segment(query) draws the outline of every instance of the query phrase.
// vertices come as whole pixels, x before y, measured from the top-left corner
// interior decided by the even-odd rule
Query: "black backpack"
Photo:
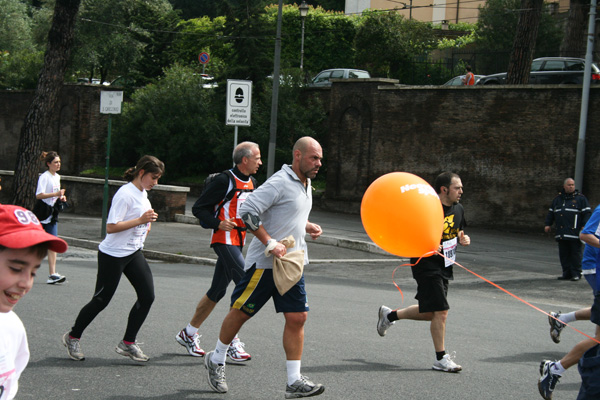
[[[202,193],[200,197],[204,194],[208,186],[215,178],[221,174],[225,174],[228,176],[231,183],[234,188],[228,192],[223,200],[220,202],[213,215],[218,215],[220,211],[225,204],[233,199],[237,193],[246,192],[250,192],[255,189],[238,189],[235,178],[231,170],[224,170],[226,171],[215,173],[209,174],[204,181],[204,185]],[[257,184],[255,177],[249,177],[253,183],[254,188],[256,188]],[[200,224],[203,228],[210,228],[201,220],[199,220]]]

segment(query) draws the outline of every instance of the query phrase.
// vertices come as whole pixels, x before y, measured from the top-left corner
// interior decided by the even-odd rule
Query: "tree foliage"
[[[159,75],[164,67],[170,64],[169,45],[179,19],[167,0],[83,0],[80,20],[77,30],[77,44],[71,67],[74,76],[82,75],[89,78],[97,77],[104,81],[123,75],[132,76],[147,81]]]
[[[507,71],[510,53],[515,40],[519,16],[524,10],[521,6],[521,0],[488,0],[485,6],[481,8],[476,31],[476,45],[479,50],[478,65],[478,73],[487,74]],[[548,56],[557,54],[562,35],[562,29],[558,21],[550,14],[542,13],[535,44],[535,50],[534,57]]]
[[[410,73],[407,67],[415,56],[421,55],[436,47],[436,42],[431,25],[415,20],[407,20],[402,15],[392,12],[365,12],[362,18],[355,38],[356,56],[357,64],[369,70],[373,76],[396,78],[402,82],[406,82]]]
[[[34,88],[43,62],[43,49],[36,41],[34,19],[31,15],[32,11],[22,2],[18,0],[0,0],[0,42],[0,89],[29,89]]]

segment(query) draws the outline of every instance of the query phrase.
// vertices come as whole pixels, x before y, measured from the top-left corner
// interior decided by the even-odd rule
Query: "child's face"
[[[0,312],[5,313],[11,311],[17,303],[32,287],[34,278],[40,265],[42,259],[33,252],[28,249],[6,249],[0,252]]]

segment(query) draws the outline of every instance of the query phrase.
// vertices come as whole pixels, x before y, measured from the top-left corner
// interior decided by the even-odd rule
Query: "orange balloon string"
[[[538,307],[537,307],[523,299],[497,284],[476,273],[454,261],[454,265],[456,265],[487,283],[497,288],[510,296],[536,310],[549,317],[554,319],[567,326],[586,337],[600,344],[600,341],[594,337],[590,336],[567,323],[561,321]],[[432,251],[424,254],[413,264],[403,264],[395,268],[392,274],[392,279],[393,283],[400,293],[402,298],[402,304],[404,300],[404,296],[402,291],[395,281],[394,276],[397,269],[404,266],[414,266],[418,264],[423,257],[427,257],[436,254],[444,258],[448,258],[436,251]]]

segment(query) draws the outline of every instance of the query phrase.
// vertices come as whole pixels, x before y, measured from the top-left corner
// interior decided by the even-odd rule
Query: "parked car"
[[[316,75],[308,86],[311,87],[327,87],[332,85],[330,79],[343,79],[366,78],[371,78],[369,72],[363,70],[343,68],[338,68],[334,69],[329,69],[322,71]]]
[[[556,57],[538,58],[533,60],[530,73],[529,84],[582,84],[585,65],[585,60],[580,58]],[[488,75],[477,83],[478,85],[501,84],[505,84],[507,73],[499,73],[497,74]],[[594,84],[600,83],[600,70],[596,64],[592,62],[592,74],[591,79]]]
[[[442,85],[445,86],[462,86],[463,84],[462,80],[464,79],[465,75],[461,75],[451,79]],[[474,75],[475,79],[475,84],[477,84],[480,79],[486,76],[482,75]]]

